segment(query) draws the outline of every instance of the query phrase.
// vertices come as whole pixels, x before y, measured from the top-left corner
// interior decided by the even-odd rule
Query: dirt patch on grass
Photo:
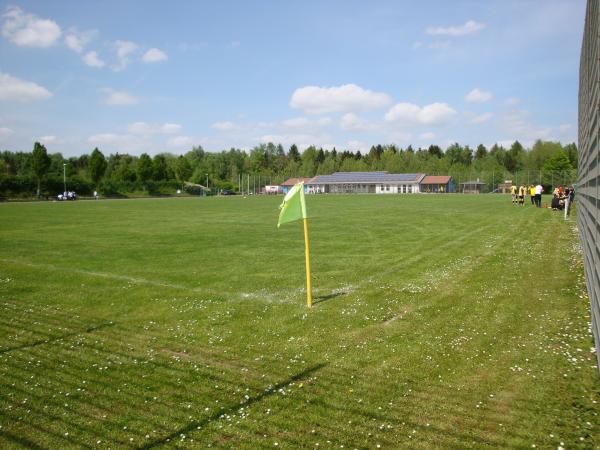
[[[168,355],[177,357],[182,358],[180,357],[189,358],[190,356],[188,353],[184,352],[179,352],[175,351],[165,348],[161,348],[159,351]]]

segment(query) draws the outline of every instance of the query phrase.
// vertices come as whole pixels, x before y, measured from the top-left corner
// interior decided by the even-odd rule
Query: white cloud
[[[426,48],[434,50],[443,50],[449,48],[451,45],[450,41],[433,41],[429,43],[425,44],[422,42],[418,41],[413,43],[412,49],[417,50],[422,48]]]
[[[516,140],[517,139],[506,139],[504,140],[500,140],[495,143],[496,144],[501,147],[506,148],[504,149],[509,149],[513,144]]]
[[[46,136],[42,136],[37,139],[37,141],[41,143],[46,145],[58,143],[60,141],[59,140],[56,136],[52,135],[48,135]]]
[[[492,119],[494,113],[488,112],[482,114],[473,116],[469,121],[472,124],[482,124],[487,122]]]
[[[462,36],[475,33],[485,28],[485,24],[471,20],[469,20],[464,24],[459,26],[441,27],[428,27],[425,32],[430,35],[438,35],[451,36],[455,37],[458,36]]]
[[[146,63],[154,63],[168,60],[168,57],[166,53],[157,48],[152,48],[146,51],[142,57],[142,61]]]
[[[515,97],[509,97],[511,98],[507,98],[504,102],[505,105],[510,106],[514,106],[520,103],[521,101],[519,98]]]
[[[101,91],[107,94],[104,100],[105,104],[114,106],[133,105],[138,103],[138,99],[130,93],[123,91],[116,91],[110,88],[106,88]]]
[[[572,128],[571,124],[562,124],[558,126],[558,128],[559,132],[564,133],[565,133],[571,130]]]
[[[427,47],[430,49],[439,50],[443,50],[449,48],[451,44],[450,43],[449,41],[435,41],[430,43]]]
[[[84,55],[82,59],[86,65],[96,68],[101,68],[105,66],[105,62],[101,59],[99,57],[96,51],[90,51]]]
[[[259,137],[259,141],[265,143],[271,142],[274,143],[280,143],[285,146],[289,146],[292,144],[296,144],[301,149],[305,148],[311,145],[318,145],[328,139],[324,137],[311,134],[301,133],[284,133],[280,134],[266,134]]]
[[[438,103],[436,102],[422,107],[409,103],[399,103],[392,107],[385,115],[385,120],[389,122],[402,122],[406,124],[427,125],[439,126],[449,123],[456,116],[457,112],[446,103]]]
[[[45,100],[53,96],[46,88],[45,88],[33,82],[22,80],[5,73],[0,72],[0,101],[19,102],[23,103],[32,101]]]
[[[108,151],[129,152],[136,152],[142,150],[147,151],[149,143],[141,137],[127,134],[101,133],[88,137],[87,141],[90,145],[102,148]]]
[[[182,127],[181,125],[172,123],[156,124],[149,124],[145,122],[135,122],[128,125],[127,129],[129,133],[136,135],[168,134],[172,134],[177,133],[181,131]]]
[[[482,90],[478,88],[475,88],[469,92],[465,97],[465,101],[471,103],[480,103],[488,101],[494,96],[491,92]]]
[[[0,138],[7,137],[13,134],[15,132],[11,129],[6,127],[0,127]]]
[[[230,41],[229,47],[232,48],[236,48],[240,46],[241,44],[241,42],[236,40],[231,42]]]
[[[303,110],[309,114],[321,114],[333,112],[348,112],[368,110],[384,107],[390,104],[392,100],[389,95],[364,89],[354,84],[341,85],[343,86],[331,87],[306,86],[295,90],[290,101],[290,107]]]
[[[331,119],[328,117],[323,117],[316,120],[312,120],[304,117],[295,117],[297,118],[286,119],[281,122],[281,127],[285,129],[302,130],[306,131],[310,130],[313,131],[320,128],[328,126],[332,123]]]
[[[356,131],[360,132],[365,131],[372,131],[378,128],[377,124],[364,119],[360,117],[353,113],[346,113],[341,117],[340,122],[340,126],[342,130],[349,131]]]
[[[370,146],[366,143],[362,141],[358,140],[351,140],[346,143],[346,148],[351,151],[355,151],[359,150],[364,152],[369,150]]]
[[[144,122],[136,122],[129,125],[128,125],[127,129],[129,133],[142,135],[149,134],[153,133],[152,127],[148,124]]]
[[[517,138],[524,146],[530,146],[538,139],[558,141],[576,141],[576,135],[568,124],[562,124],[555,126],[543,126],[537,125],[531,122],[531,114],[525,110],[518,110],[506,113],[500,116],[499,120],[495,121],[500,131],[505,135],[511,136],[513,141]]]
[[[77,53],[81,53],[86,45],[92,40],[96,33],[96,32],[91,30],[82,32],[80,32],[75,29],[70,29],[65,37],[64,41],[67,46],[72,50]]]
[[[419,139],[425,141],[432,141],[434,140],[436,136],[435,133],[431,132],[426,132],[419,135]]]
[[[293,118],[284,120],[282,123],[283,126],[289,128],[303,128],[310,124],[310,120],[304,117],[296,117],[298,118]]]
[[[115,42],[116,53],[118,62],[113,68],[116,71],[120,71],[125,69],[129,63],[131,54],[136,51],[138,47],[135,43],[128,41],[121,41],[119,40]]]
[[[222,122],[217,122],[212,124],[211,127],[219,131],[231,131],[237,128],[237,126],[233,123],[229,121],[226,121]]]
[[[5,37],[18,46],[37,47],[45,48],[54,45],[61,36],[61,30],[57,23],[51,20],[45,19],[40,19],[33,15],[25,13],[18,7],[9,7],[3,16],[4,20],[2,27],[2,33]]]
[[[167,141],[167,145],[172,148],[176,148],[180,149],[183,147],[188,147],[192,146],[194,141],[192,137],[188,136],[185,136],[181,135],[183,136],[178,136],[171,138]]]
[[[419,106],[409,103],[400,103],[393,106],[385,115],[385,120],[389,122],[402,120],[409,122],[418,122],[418,116],[421,110]]]
[[[168,134],[173,134],[177,133],[181,131],[182,127],[180,124],[170,123],[164,123],[164,124],[160,126],[160,129],[161,133]]]
[[[389,134],[389,138],[388,140],[393,143],[400,144],[413,144],[413,136],[411,133],[398,130],[395,130]]]

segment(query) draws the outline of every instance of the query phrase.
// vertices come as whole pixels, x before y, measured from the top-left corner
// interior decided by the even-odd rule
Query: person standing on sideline
[[[566,220],[570,213],[573,203],[575,194],[573,185],[569,187],[565,188],[564,213],[564,219]]]
[[[511,193],[513,207],[516,203],[517,197],[517,187],[514,185],[512,185],[511,188]]]
[[[529,191],[531,203],[533,206],[535,203],[535,187],[532,183],[529,187]]]
[[[541,184],[537,184],[535,187],[535,201],[536,207],[540,208],[541,206],[541,199],[543,191],[543,187]]]
[[[519,188],[518,193],[518,199],[519,205],[523,206],[524,208],[524,199],[526,190],[525,186],[521,185]]]

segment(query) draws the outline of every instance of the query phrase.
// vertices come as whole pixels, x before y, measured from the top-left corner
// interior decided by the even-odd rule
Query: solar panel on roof
[[[383,171],[377,172],[339,172],[329,175],[323,175],[317,176],[312,180],[311,184],[325,184],[348,183],[386,183],[409,182],[416,182],[423,174],[393,174]]]

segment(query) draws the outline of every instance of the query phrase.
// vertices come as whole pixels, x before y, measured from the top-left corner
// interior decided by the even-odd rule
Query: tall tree
[[[523,160],[525,152],[523,147],[519,141],[515,141],[511,146],[508,152],[506,153],[504,163],[505,167],[509,172],[513,172],[517,171],[521,169],[523,165]]]
[[[475,154],[475,158],[476,160],[480,160],[486,157],[488,153],[488,152],[486,148],[483,144],[479,144],[477,147]]]
[[[156,181],[161,181],[167,179],[167,164],[165,156],[161,154],[158,154],[154,156],[152,163],[152,171],[153,169],[152,178]]]
[[[290,147],[288,154],[288,158],[293,161],[299,162],[300,160],[300,154],[296,145],[297,144],[292,144]]]
[[[137,161],[136,170],[138,180],[142,183],[146,183],[152,176],[153,170],[153,166],[152,161],[150,157],[147,153],[143,153]]]
[[[88,170],[90,177],[96,188],[97,188],[99,182],[105,174],[107,166],[107,162],[104,156],[101,151],[96,147],[92,152],[89,159],[88,164]]]
[[[428,152],[430,156],[435,156],[433,157],[441,158],[443,157],[443,153],[441,148],[439,146],[435,145],[430,145],[428,149]]]
[[[565,171],[573,169],[573,168],[565,151],[561,149],[555,152],[544,164],[544,170],[549,171]]]
[[[570,143],[564,147],[564,149],[566,153],[573,168],[577,168],[578,166],[578,152],[577,147],[575,143]]]
[[[316,158],[318,152],[314,146],[310,146],[305,149],[302,155],[302,163],[301,168],[302,176],[307,177],[312,177],[316,174],[317,164]]]
[[[51,161],[47,153],[46,147],[38,142],[35,142],[34,147],[32,153],[32,169],[33,173],[36,178],[37,182],[37,197],[40,197],[40,191],[41,181],[46,175],[51,163]]]
[[[181,156],[176,160],[175,169],[175,174],[178,181],[182,184],[189,179],[192,174],[192,168],[187,158]]]

